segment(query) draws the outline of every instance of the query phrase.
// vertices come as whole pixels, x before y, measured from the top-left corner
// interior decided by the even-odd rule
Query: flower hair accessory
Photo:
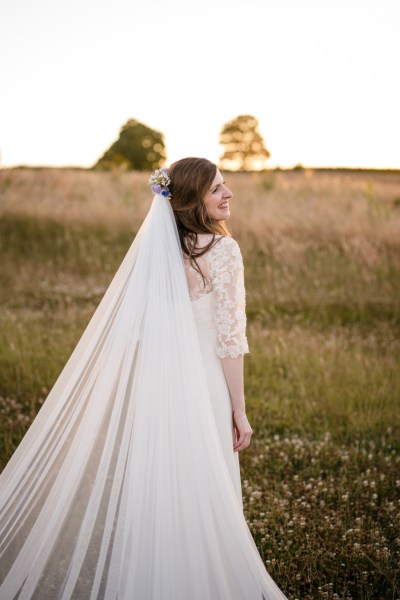
[[[161,195],[168,198],[171,196],[170,191],[168,187],[170,183],[170,174],[168,169],[162,166],[161,168],[153,172],[149,179],[149,184],[153,192],[158,195]]]

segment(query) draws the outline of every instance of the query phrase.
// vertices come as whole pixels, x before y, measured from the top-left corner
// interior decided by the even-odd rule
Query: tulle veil
[[[224,460],[211,407],[174,217],[169,200],[156,194],[147,217],[78,344],[25,437],[0,476],[0,600],[24,599],[189,600],[273,600],[284,597],[265,569],[248,528]]]

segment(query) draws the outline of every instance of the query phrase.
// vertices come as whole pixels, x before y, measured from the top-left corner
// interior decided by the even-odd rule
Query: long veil
[[[217,600],[281,599],[285,598],[267,573],[249,531],[224,460],[214,420],[184,270],[174,217],[168,200],[157,194],[145,221],[78,344],[36,418],[0,477],[0,600],[49,599]]]

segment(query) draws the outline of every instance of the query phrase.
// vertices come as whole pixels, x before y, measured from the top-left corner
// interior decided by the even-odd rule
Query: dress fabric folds
[[[242,512],[238,455],[232,452],[232,421],[225,418],[229,413],[229,396],[215,345],[225,333],[229,311],[225,313],[225,326],[216,313],[218,286],[191,302],[174,217],[168,199],[156,194],[147,217],[91,321],[36,418],[0,477],[0,599],[75,600],[97,599],[116,600],[275,600],[285,598],[265,569]],[[237,334],[225,341],[228,347],[238,345]]]

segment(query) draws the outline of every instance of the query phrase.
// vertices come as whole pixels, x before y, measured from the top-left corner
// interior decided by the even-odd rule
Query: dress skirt
[[[234,435],[231,400],[221,361],[216,352],[217,342],[217,331],[215,321],[215,292],[210,292],[191,302],[198,332],[200,347],[208,385],[211,402],[218,432],[223,452],[234,487],[240,502],[242,505],[242,496],[239,459],[239,453],[233,451]]]

